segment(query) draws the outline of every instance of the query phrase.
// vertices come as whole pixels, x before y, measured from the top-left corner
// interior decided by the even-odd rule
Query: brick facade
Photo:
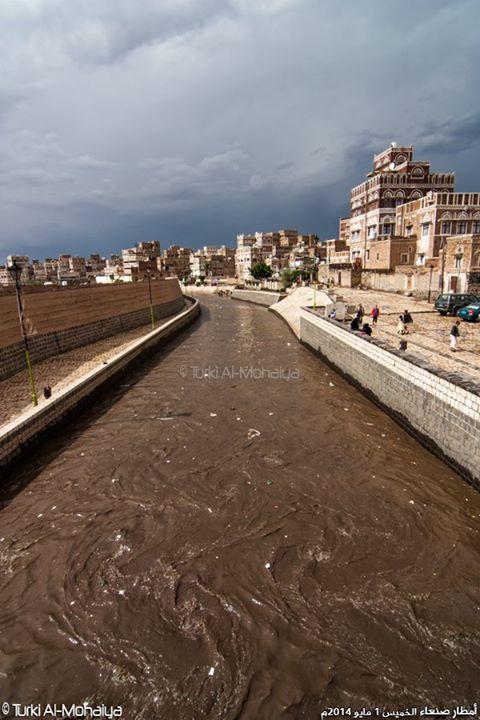
[[[25,310],[32,360],[40,360],[150,322],[148,283],[137,283],[133,285],[122,285],[76,289],[62,289],[24,294]],[[19,326],[15,294],[10,292],[0,297],[0,378],[5,378],[23,369],[25,361]],[[180,311],[185,306],[178,280],[154,280],[152,284],[152,296],[156,319],[163,318]]]

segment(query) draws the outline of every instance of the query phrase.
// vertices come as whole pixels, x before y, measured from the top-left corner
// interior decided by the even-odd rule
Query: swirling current
[[[0,520],[0,701],[11,703],[82,703],[122,705],[123,718],[179,720],[266,720],[318,718],[325,707],[363,707],[449,706],[477,701],[480,682],[480,496],[451,469],[430,453],[381,410],[295,340],[285,324],[263,308],[225,298],[202,298],[202,317],[193,327],[96,395],[89,407],[41,444],[2,480]]]

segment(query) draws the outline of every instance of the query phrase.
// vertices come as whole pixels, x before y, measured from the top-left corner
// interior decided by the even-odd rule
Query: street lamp
[[[15,261],[10,265],[8,266],[8,270],[15,284],[18,312],[21,331],[24,344],[24,348],[26,363],[31,389],[31,398],[34,406],[38,406],[38,399],[36,391],[34,377],[30,357],[28,339],[25,327],[24,316],[24,312],[21,294],[21,280],[22,266]]]
[[[431,293],[432,277],[434,266],[433,264],[430,264],[429,267],[430,272],[429,277],[429,281],[428,298],[428,302],[430,302],[431,298]]]
[[[151,281],[151,270],[147,268],[147,274],[149,289],[150,314],[151,318],[151,322],[152,330],[156,329],[155,328],[155,322],[153,304],[152,292]]]

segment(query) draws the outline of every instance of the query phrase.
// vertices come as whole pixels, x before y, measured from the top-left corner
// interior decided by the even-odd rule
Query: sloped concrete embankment
[[[197,299],[187,298],[188,307],[173,318],[149,333],[134,341],[130,346],[113,357],[107,364],[94,369],[80,378],[38,407],[33,407],[0,429],[0,466],[7,464],[31,443],[71,413],[95,391],[136,360],[147,350],[158,346],[170,339],[195,320],[200,314],[200,306]]]
[[[297,337],[300,338],[300,312],[302,307],[314,307],[312,306],[323,307],[328,312],[329,308],[334,306],[334,302],[330,296],[323,291],[315,291],[309,287],[299,287],[283,299],[270,306],[270,310],[279,316],[286,322]]]

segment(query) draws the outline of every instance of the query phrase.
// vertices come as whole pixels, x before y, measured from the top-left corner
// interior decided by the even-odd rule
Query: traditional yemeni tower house
[[[386,240],[395,235],[395,218],[397,206],[423,197],[433,190],[449,193],[454,191],[454,173],[431,173],[429,162],[414,160],[414,149],[412,145],[399,147],[394,142],[388,148],[374,157],[373,171],[368,174],[366,180],[351,190],[351,216],[348,221],[341,220],[341,232],[346,242],[350,247],[350,256],[353,263],[361,263],[363,267],[368,267],[370,244],[380,240]]]

